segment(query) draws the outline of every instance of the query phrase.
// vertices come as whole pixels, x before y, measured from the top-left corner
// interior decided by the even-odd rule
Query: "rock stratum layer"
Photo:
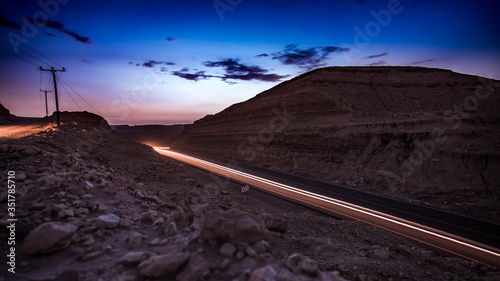
[[[316,70],[294,78],[241,103],[235,104],[215,115],[209,115],[186,127],[174,145],[173,149],[214,155],[267,166],[284,171],[423,204],[497,220],[500,194],[500,146],[499,81],[437,69],[414,67],[330,67]]]

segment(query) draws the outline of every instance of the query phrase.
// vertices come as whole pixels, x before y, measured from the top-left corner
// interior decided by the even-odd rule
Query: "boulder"
[[[190,253],[177,252],[173,252],[163,255],[153,256],[144,261],[140,263],[138,267],[140,274],[147,277],[154,278],[162,277],[175,272],[181,266],[187,261],[190,256]]]
[[[229,258],[233,256],[235,253],[237,249],[234,245],[228,243],[224,243],[218,252],[222,255]]]
[[[150,255],[148,252],[128,252],[122,256],[118,261],[118,263],[122,264],[135,265],[140,263],[151,256]]]
[[[203,280],[203,276],[209,272],[209,267],[208,263],[205,258],[197,254],[192,254],[185,268],[182,272],[177,275],[176,280],[179,281],[190,281]]]
[[[200,237],[205,240],[214,239],[219,239],[234,244],[246,242],[253,243],[262,240],[265,235],[265,229],[264,220],[259,216],[233,209],[225,211],[222,210],[210,211],[206,213],[203,225],[201,230]]]
[[[72,185],[67,188],[67,190],[68,192],[74,195],[84,195],[85,193],[85,192],[82,188],[81,186],[77,185]]]
[[[44,254],[67,248],[73,240],[73,235],[78,228],[72,224],[60,222],[48,222],[38,226],[28,234],[24,241],[23,252],[29,255],[32,254]]]
[[[288,258],[286,262],[286,266],[291,270],[296,273],[300,273],[306,275],[315,276],[317,275],[319,270],[318,265],[316,262],[308,257],[301,254],[295,253],[288,257]]]
[[[253,271],[250,276],[249,281],[260,281],[271,280],[275,280],[278,273],[273,267],[272,265],[267,265],[267,266],[259,268]]]
[[[105,214],[107,215],[102,215],[97,218],[95,222],[97,228],[113,228],[118,226],[120,221],[120,218],[117,216],[113,214]]]

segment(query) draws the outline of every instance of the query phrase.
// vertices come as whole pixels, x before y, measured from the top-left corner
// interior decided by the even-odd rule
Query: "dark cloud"
[[[368,59],[376,58],[386,56],[389,54],[386,52],[383,53],[375,55],[371,55],[365,58]]]
[[[415,61],[411,63],[411,65],[415,65],[425,63],[431,62],[435,60],[436,59],[429,59],[427,60]]]
[[[233,59],[229,58],[218,61],[208,61],[203,63],[204,66],[209,67],[222,67],[225,71],[225,75],[220,77],[223,81],[230,80],[241,80],[246,81],[253,80],[257,80],[269,82],[276,82],[289,76],[283,76],[276,74],[267,74],[268,70],[262,68],[258,66],[246,65],[240,63],[238,59]]]
[[[164,39],[168,42],[172,42],[178,40],[176,38],[168,37]]]
[[[230,84],[235,84],[234,80],[248,81],[255,80],[269,82],[277,82],[289,76],[287,75],[283,76],[278,74],[268,73],[269,71],[258,66],[241,64],[238,59],[227,58],[229,59],[222,59],[218,61],[207,61],[203,63],[204,66],[209,67],[219,67],[223,68],[225,73],[221,75],[210,75],[203,71],[192,72],[187,68],[177,71],[172,72],[173,75],[186,79],[194,81],[198,81],[201,79],[218,78]]]
[[[319,46],[307,49],[298,49],[296,44],[287,45],[283,51],[272,54],[273,58],[278,60],[286,65],[296,65],[302,68],[309,70],[314,69],[320,67],[326,66],[325,62],[330,54],[334,52],[346,52],[350,50],[347,48],[343,48],[332,46]]]
[[[90,45],[95,43],[88,37],[79,35],[79,34],[73,31],[71,31],[65,28],[63,23],[57,21],[47,20],[44,22],[39,22],[39,21],[32,18],[27,19],[33,24],[39,26],[46,26],[62,33],[67,37],[69,36],[74,38],[77,41],[81,43]]]
[[[355,0],[358,4],[362,5],[366,2],[364,0]]]
[[[179,71],[174,71],[173,70],[172,75],[189,80],[198,82],[201,79],[209,79],[207,78],[212,77],[214,76],[207,75],[206,76],[205,71],[198,71],[194,73],[189,73],[189,68],[184,68]]]
[[[268,57],[269,55],[264,53],[262,54],[255,56],[257,57]]]
[[[0,25],[9,28],[19,30],[21,29],[21,26],[18,24],[9,20],[2,15],[0,13]]]
[[[81,59],[81,62],[88,63],[92,62],[91,61],[87,59]]]
[[[366,65],[373,66],[380,66],[389,65],[386,61],[382,60],[380,60],[380,61],[369,64]]]
[[[171,66],[176,64],[172,62],[166,62],[160,61],[150,60],[141,64],[143,65],[141,66],[145,67],[152,68],[157,65],[166,65]],[[129,64],[134,64],[131,62],[129,62]],[[138,66],[139,66],[139,64],[135,64]]]
[[[44,32],[46,33],[44,33],[47,37],[56,38],[58,37],[53,34]]]

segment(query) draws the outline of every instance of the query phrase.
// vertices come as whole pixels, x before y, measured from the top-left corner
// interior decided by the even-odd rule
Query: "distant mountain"
[[[131,141],[142,143],[152,146],[167,147],[171,146],[181,133],[185,125],[172,125],[168,126],[162,125],[145,125],[139,126],[117,125],[113,125],[112,128],[116,133]]]
[[[284,171],[406,200],[419,201],[445,208],[456,208],[450,201],[459,204],[483,199],[500,200],[500,98],[497,92],[500,87],[500,81],[456,73],[446,70],[417,67],[329,67],[310,72],[278,85],[244,102],[235,104],[216,114],[207,116],[186,127],[172,149],[215,155],[265,166]],[[445,200],[437,194],[454,194]],[[481,212],[480,208],[470,212]]]

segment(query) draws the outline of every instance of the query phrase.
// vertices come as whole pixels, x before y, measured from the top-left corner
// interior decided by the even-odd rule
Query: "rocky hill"
[[[498,221],[500,217],[500,112],[499,81],[442,70],[417,67],[330,67],[316,70],[294,78],[241,103],[235,104],[217,114],[207,116],[186,127],[174,145],[174,149],[215,155],[264,166],[279,170],[434,207]]]

